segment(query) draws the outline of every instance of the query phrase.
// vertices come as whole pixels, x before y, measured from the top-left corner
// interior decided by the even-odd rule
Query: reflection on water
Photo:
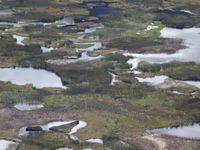
[[[152,133],[161,134],[175,136],[183,138],[194,139],[200,139],[200,125],[198,124],[195,124],[191,125],[185,126],[171,127],[167,128],[153,129],[149,131]]]
[[[54,73],[42,69],[26,68],[0,68],[0,81],[9,82],[10,82],[17,85],[21,85],[32,84],[34,87],[39,88],[49,87],[62,88],[66,88],[62,83],[60,77],[59,77]]]
[[[154,64],[161,64],[169,62],[174,60],[182,62],[187,62],[191,61],[195,62],[200,63],[200,58],[199,60],[200,52],[199,48],[200,46],[200,28],[179,29],[170,28],[167,28],[167,27],[162,30],[161,31],[161,36],[165,38],[179,38],[183,39],[187,48],[179,50],[177,53],[171,54],[163,54],[165,53],[157,54],[146,54],[130,53],[126,53],[123,55],[127,56],[134,57],[127,62],[132,65],[132,69],[136,69],[137,68],[139,63],[142,61],[148,62]]]

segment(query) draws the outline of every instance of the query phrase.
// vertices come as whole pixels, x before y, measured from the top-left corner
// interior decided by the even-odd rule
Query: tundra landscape
[[[0,0],[0,150],[200,150],[200,0]]]

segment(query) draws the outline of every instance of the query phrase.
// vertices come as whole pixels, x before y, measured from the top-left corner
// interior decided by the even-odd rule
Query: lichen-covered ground
[[[172,87],[162,89],[138,82],[135,77],[138,75],[130,71],[131,66],[127,62],[130,58],[124,56],[124,52],[137,53],[174,53],[185,46],[183,39],[168,39],[160,37],[160,32],[164,27],[183,28],[200,27],[200,0],[106,0],[102,1],[64,0],[0,0],[0,11],[11,10],[10,14],[0,16],[0,68],[19,67],[30,67],[43,69],[54,72],[61,78],[62,82],[69,89],[49,88],[37,89],[30,85],[15,85],[9,82],[0,82],[0,139],[12,140],[19,143],[17,150],[55,150],[60,147],[67,147],[79,150],[86,148],[91,148],[95,150],[109,149],[118,150],[200,150],[200,141],[160,135],[146,135],[146,130],[151,129],[191,123],[200,123],[200,89],[190,85],[176,85]],[[164,64],[150,64],[142,61],[138,67],[143,73],[138,76],[145,77],[165,74],[176,80],[191,80],[200,81],[200,65],[194,62],[171,62]],[[42,132],[26,137],[20,137],[18,134],[20,127],[45,124],[52,121],[71,120],[84,120],[88,125],[81,129],[75,134],[82,142],[70,140],[65,134],[57,132]],[[99,42],[103,45],[86,54],[93,59],[87,61],[77,61],[75,57],[80,57],[81,53],[77,48],[83,49],[92,46],[91,42]],[[20,111],[13,107],[19,103],[36,103],[43,104],[45,108],[29,111]],[[101,16],[92,16],[91,10],[96,7],[107,7],[113,11]],[[23,42],[24,46],[17,44],[12,35],[27,37]],[[92,138],[98,138],[103,139],[103,144],[88,143],[84,141]],[[67,17],[72,17],[75,21],[69,25],[58,21]],[[115,73],[120,81],[111,86],[112,77],[110,73]],[[43,53],[40,47],[51,47],[55,50],[48,53]],[[190,14],[177,10],[188,10],[196,15]],[[176,94],[171,91],[178,91],[185,94]],[[147,26],[157,26],[148,30]],[[94,59],[100,55],[102,59]],[[90,29],[89,33],[84,29]]]

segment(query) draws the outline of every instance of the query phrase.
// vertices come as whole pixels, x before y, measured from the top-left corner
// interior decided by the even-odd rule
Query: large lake
[[[167,27],[162,30],[161,31],[161,37],[168,38],[174,38],[183,39],[184,41],[185,46],[187,46],[187,48],[179,50],[179,51],[173,54],[167,54],[163,53],[157,54],[146,54],[130,53],[126,53],[123,55],[134,57],[127,62],[132,65],[132,69],[136,69],[139,63],[139,62],[144,61],[155,64],[161,64],[176,60],[177,61],[184,62],[188,62],[192,61],[195,62],[200,63],[200,39],[200,28],[195,28],[181,29],[167,28]]]

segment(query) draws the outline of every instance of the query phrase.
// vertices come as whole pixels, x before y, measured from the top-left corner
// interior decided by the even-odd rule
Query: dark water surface
[[[118,12],[119,10],[120,9],[108,6],[96,6],[90,9],[90,16],[101,17],[103,17],[111,15]]]

